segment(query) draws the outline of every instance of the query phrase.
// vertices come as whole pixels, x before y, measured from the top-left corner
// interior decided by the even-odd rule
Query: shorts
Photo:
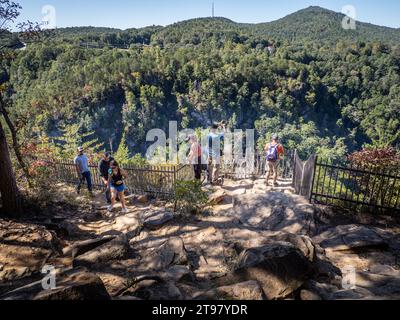
[[[111,187],[110,185],[111,190],[114,190],[118,192],[119,193],[121,193],[125,191],[126,189],[125,185],[123,184],[119,186],[114,186],[116,185],[111,184]]]
[[[272,174],[270,173],[274,174],[277,174],[279,166],[279,160],[274,162],[272,161],[267,161],[267,173]]]

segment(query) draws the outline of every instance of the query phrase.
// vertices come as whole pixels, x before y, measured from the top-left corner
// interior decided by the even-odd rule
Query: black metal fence
[[[390,170],[377,170],[372,168],[362,167],[356,167],[344,164],[334,164],[316,159],[315,164],[315,170],[313,186],[310,198],[312,202],[323,204],[343,207],[358,210],[371,210],[388,213],[396,213],[400,212],[400,175],[398,169]]]
[[[371,211],[385,213],[396,213],[400,212],[400,179],[399,168],[392,170],[377,170],[370,167],[355,167],[346,162],[338,163],[323,161],[313,154],[304,164],[295,152],[294,161],[294,172],[293,185],[296,193],[305,197],[309,198],[310,202],[325,205],[335,206],[356,211]]]
[[[313,203],[335,206],[355,210],[372,210],[387,213],[400,213],[400,177],[399,168],[392,170],[378,170],[362,167],[354,167],[347,163],[334,163],[322,161],[313,154],[306,162],[302,162],[297,152],[289,152],[280,163],[280,177],[293,180],[293,186],[297,194],[304,196]],[[195,179],[192,165],[163,165],[161,166],[124,167],[128,175],[126,185],[132,193],[141,194],[145,193],[163,197],[173,196],[176,181]],[[222,172],[226,178],[239,179],[262,177],[265,173],[266,160],[262,154],[256,154],[254,166],[246,167],[246,162],[241,163],[222,164]],[[77,184],[78,178],[74,164],[65,162],[56,162],[51,164],[53,171],[52,177],[55,181],[73,184]],[[90,169],[94,188],[104,191],[104,185],[98,173],[97,166],[91,165]]]
[[[123,167],[128,176],[125,182],[130,192],[138,194],[150,194],[161,197],[173,195],[176,181],[185,180],[192,180],[194,177],[194,173],[192,167],[188,165],[163,165],[161,166],[151,166],[131,167],[127,166]],[[77,184],[79,180],[75,166],[72,162],[54,162],[50,164],[53,172],[52,176],[55,181],[70,184]],[[104,190],[105,186],[98,172],[98,167],[94,165],[90,165],[89,168],[91,173],[93,184],[93,188],[96,190]]]

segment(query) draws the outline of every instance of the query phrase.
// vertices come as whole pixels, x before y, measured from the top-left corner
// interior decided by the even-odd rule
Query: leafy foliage
[[[387,148],[374,149],[372,148],[366,148],[359,152],[355,152],[349,156],[349,159],[352,164],[358,167],[362,167],[369,168],[377,170],[397,170],[400,166],[400,152],[393,148],[389,147]]]
[[[208,200],[208,196],[206,192],[202,188],[202,183],[196,180],[191,181],[177,181],[175,185],[174,192],[174,199],[176,211],[181,214],[196,214],[201,213]]]

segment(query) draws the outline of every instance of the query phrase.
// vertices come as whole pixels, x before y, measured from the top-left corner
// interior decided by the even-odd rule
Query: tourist
[[[126,189],[124,181],[127,177],[126,171],[119,167],[118,163],[114,160],[110,163],[108,186],[109,184],[112,193],[111,204],[108,208],[109,212],[113,211],[113,209],[118,195],[120,200],[122,208],[122,213],[127,213],[126,202],[124,193]]]
[[[91,175],[89,167],[89,162],[88,158],[86,154],[84,154],[84,148],[80,146],[77,150],[79,154],[75,157],[74,162],[79,179],[79,182],[77,186],[77,193],[80,194],[81,189],[82,185],[86,179],[87,186],[90,194],[92,194],[92,182]]]
[[[219,179],[221,165],[222,143],[224,139],[224,133],[218,132],[219,128],[225,130],[225,122],[221,122],[221,124],[213,124],[210,130],[208,137],[208,181],[211,185],[218,183]]]
[[[265,148],[266,153],[267,167],[266,183],[268,186],[271,175],[273,176],[273,186],[275,186],[279,183],[277,181],[279,172],[278,174],[279,163],[282,158],[283,158],[284,154],[284,150],[283,146],[279,143],[279,140],[278,135],[274,134],[272,137],[271,142],[266,145]]]
[[[105,152],[102,159],[100,161],[98,166],[98,170],[100,175],[100,177],[104,184],[106,188],[105,196],[108,204],[111,204],[111,195],[110,186],[108,182],[109,180],[109,171],[111,163],[114,159],[110,154],[109,152]]]
[[[188,157],[189,164],[193,166],[196,181],[197,180],[201,180],[202,168],[202,149],[200,144],[198,141],[197,137],[194,135],[190,135],[188,141],[190,145],[190,151]]]

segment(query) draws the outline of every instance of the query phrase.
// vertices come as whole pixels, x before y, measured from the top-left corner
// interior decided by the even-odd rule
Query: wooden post
[[[177,199],[175,194],[176,184],[176,167],[174,164],[173,169],[174,167],[173,172],[173,186],[172,195],[174,198],[174,212],[178,211],[177,210]]]

